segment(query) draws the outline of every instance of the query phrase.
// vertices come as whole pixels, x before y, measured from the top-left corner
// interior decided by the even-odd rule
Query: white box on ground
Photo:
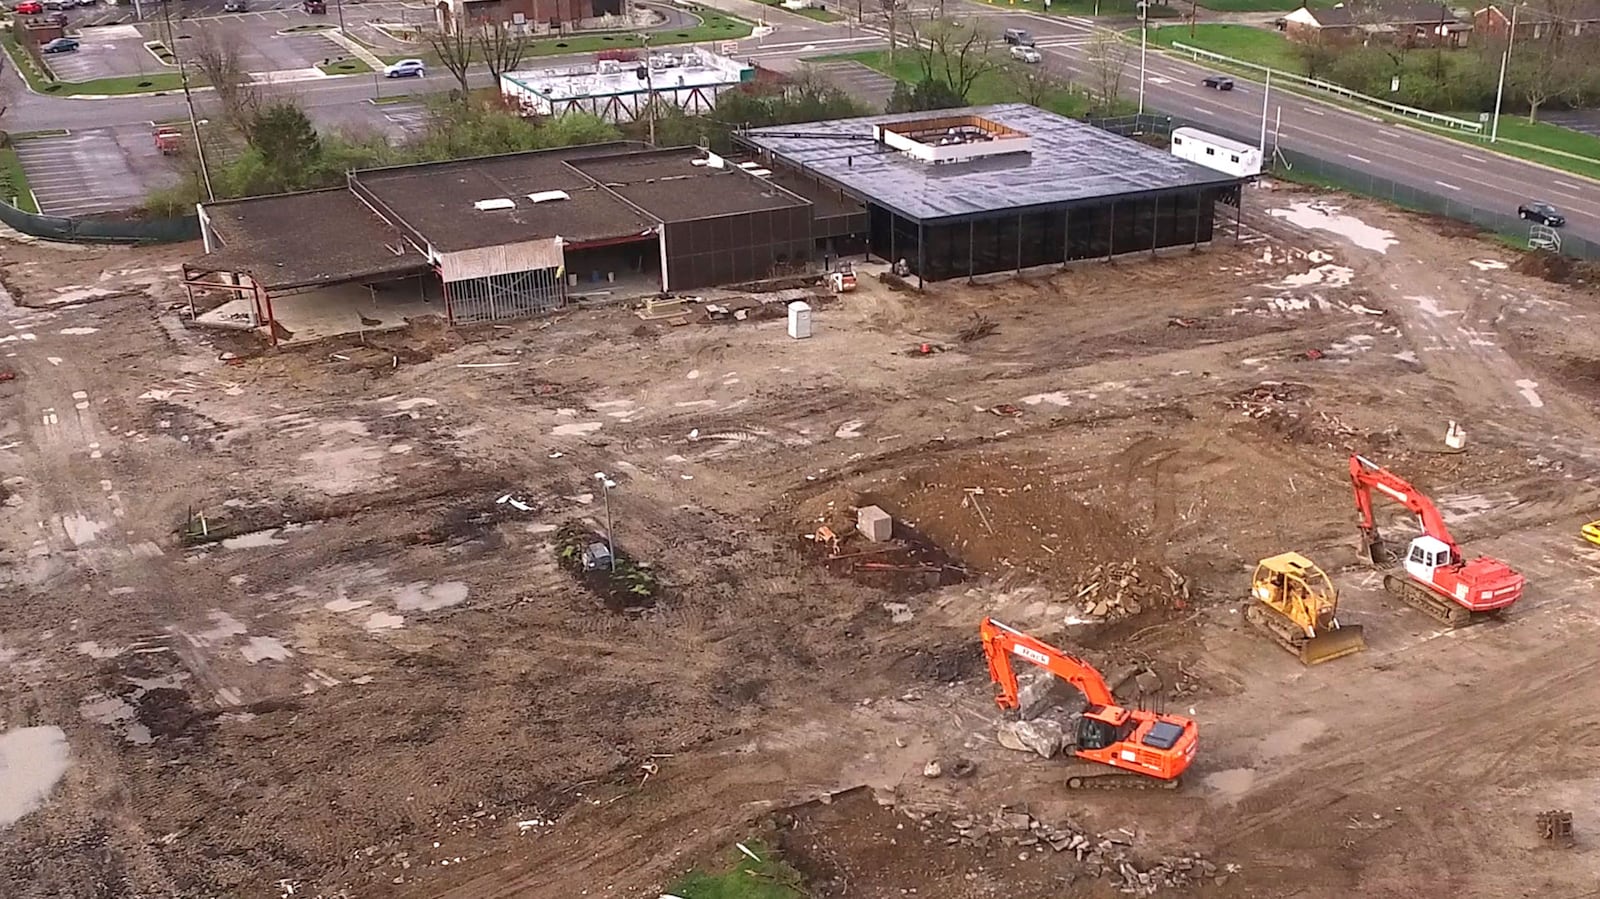
[[[871,542],[886,542],[892,538],[893,524],[893,518],[876,505],[858,508],[857,530]]]
[[[794,339],[804,339],[812,336],[811,307],[803,301],[795,301],[788,304],[788,335]]]

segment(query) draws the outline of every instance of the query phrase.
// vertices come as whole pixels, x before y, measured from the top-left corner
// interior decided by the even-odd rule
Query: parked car
[[[1209,88],[1221,91],[1230,91],[1234,89],[1234,80],[1230,77],[1219,75],[1213,75],[1206,77],[1203,81],[1203,85]]]
[[[1017,46],[1027,46],[1031,47],[1035,45],[1035,40],[1029,31],[1023,29],[1009,28],[1004,30],[1003,35],[1004,43],[1008,45]]]
[[[325,0],[304,0],[303,5],[304,11],[309,14],[326,14],[326,5]]]
[[[248,9],[245,0],[226,0],[223,6],[224,13],[243,13]]]
[[[388,66],[384,70],[384,77],[389,78],[418,77],[425,77],[425,63],[419,59],[404,59]]]
[[[55,11],[62,11],[76,6],[76,0],[40,0],[41,4],[46,10]]]
[[[41,45],[40,52],[47,54],[74,52],[80,48],[80,44],[77,39],[69,37],[58,37]]]
[[[1010,48],[1010,55],[1014,58],[1022,62],[1030,64],[1035,64],[1042,63],[1042,53],[1033,46],[1021,45],[1015,45]]]
[[[45,17],[45,21],[50,24],[58,26],[65,27],[69,21],[67,15],[63,12],[50,12]]]
[[[19,3],[13,8],[15,13],[19,15],[38,15],[44,13],[44,6],[37,0],[24,0],[24,2]]]
[[[1566,222],[1564,217],[1550,202],[1536,201],[1519,206],[1518,214],[1521,219],[1531,221],[1554,228],[1562,227]]]

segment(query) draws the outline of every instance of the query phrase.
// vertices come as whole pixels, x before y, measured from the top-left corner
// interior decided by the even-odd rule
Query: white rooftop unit
[[[1181,127],[1173,130],[1171,137],[1171,153],[1178,157],[1227,174],[1244,177],[1259,175],[1263,168],[1262,152],[1257,147],[1197,129],[1188,127]]]
[[[508,198],[496,198],[477,201],[474,204],[474,208],[478,211],[494,211],[511,209],[515,207],[515,202]]]

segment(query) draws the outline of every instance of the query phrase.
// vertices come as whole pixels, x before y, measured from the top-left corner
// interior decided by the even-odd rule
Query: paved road
[[[1399,126],[1287,92],[1273,92],[1268,115],[1275,120],[1282,110],[1278,138],[1285,149],[1306,151],[1444,197],[1513,215],[1518,204],[1534,197],[1557,203],[1569,216],[1568,232],[1600,243],[1600,182],[1565,174]],[[1218,129],[1246,135],[1259,134],[1263,99],[1261,86],[1244,81],[1231,93],[1210,92],[1199,84],[1207,69],[1151,53],[1146,87],[1148,107]],[[881,39],[844,23],[819,23],[747,0],[711,0],[710,5],[776,26],[774,35],[740,42],[740,54],[784,69],[800,58],[873,48]],[[180,96],[101,101],[76,101],[27,95],[18,98],[7,125],[14,130],[117,126],[182,117],[185,108]],[[1022,27],[1035,33],[1051,69],[1087,84],[1091,81],[1085,55],[1094,24],[1090,20],[1013,12],[951,0],[956,9],[988,19],[995,28]],[[449,90],[451,80],[437,76],[402,88],[379,79],[345,78],[286,86],[324,124],[373,123],[373,106],[364,102],[379,93]],[[546,59],[550,65],[566,64],[587,56]],[[473,82],[487,84],[487,75],[477,75]]]
[[[1273,91],[1268,99],[1268,130],[1274,128],[1281,108],[1280,145],[1286,149],[1313,153],[1326,160],[1397,181],[1431,194],[1514,216],[1518,205],[1531,199],[1545,199],[1560,206],[1570,220],[1566,231],[1600,243],[1600,182],[1566,174],[1350,111],[1292,93]],[[1199,83],[1211,70],[1151,52],[1147,64],[1146,104],[1148,108],[1244,136],[1260,135],[1264,86],[1242,80],[1233,92],[1224,93],[1206,89]],[[1085,43],[1061,45],[1058,41],[1091,35],[1094,24],[1088,20],[1004,12],[962,4],[993,20],[996,28],[1025,27],[1037,37],[1050,68],[1070,75],[1081,84],[1092,84]],[[1137,90],[1137,50],[1131,63],[1136,67],[1126,82],[1130,93]]]

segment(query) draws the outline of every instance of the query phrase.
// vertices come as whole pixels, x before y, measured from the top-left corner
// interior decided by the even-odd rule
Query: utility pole
[[[170,15],[170,0],[161,0],[161,6],[168,42],[168,48],[173,54],[186,104],[203,185],[208,203],[215,200],[204,144],[203,136],[200,130],[186,68],[179,52],[178,42],[173,36]]]
[[[1143,115],[1144,109],[1146,82],[1147,30],[1147,0],[1139,0],[1137,6],[1141,28],[1139,89],[1138,94],[1138,114]]]
[[[1497,141],[1506,75],[1515,35],[1517,15],[1521,4],[1514,5],[1507,33],[1507,45],[1503,54],[1499,75],[1490,140],[1491,144]]]
[[[342,6],[343,0],[336,0],[336,9],[338,20],[338,25],[341,35],[347,34],[346,29]]]
[[[656,144],[656,120],[655,97],[653,89],[653,68],[649,46],[650,34],[646,32],[641,35],[645,52],[644,65],[646,74],[648,114],[649,142],[653,148]]]
[[[1270,87],[1272,70],[1268,68],[1263,96],[1263,101],[1261,121],[1260,151],[1264,160],[1265,154],[1267,130],[1268,103],[1270,95]]]

